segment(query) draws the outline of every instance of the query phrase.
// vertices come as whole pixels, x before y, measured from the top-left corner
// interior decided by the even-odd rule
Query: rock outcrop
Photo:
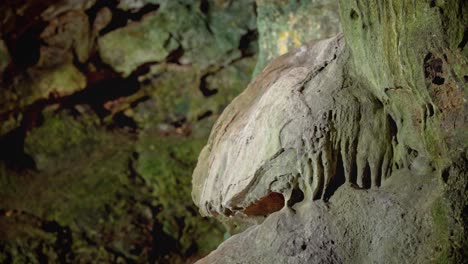
[[[227,107],[213,129],[207,145],[201,153],[193,177],[193,198],[203,215],[213,216],[233,227],[240,226],[245,231],[230,238],[199,263],[460,263],[466,257],[467,197],[467,86],[466,28],[468,5],[463,1],[440,2],[436,1],[343,1],[339,2],[344,35],[305,45],[271,62],[256,78],[242,94]]]

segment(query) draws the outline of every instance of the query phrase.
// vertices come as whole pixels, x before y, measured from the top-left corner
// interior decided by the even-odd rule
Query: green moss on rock
[[[121,72],[123,76],[127,76],[140,65],[149,62],[162,61],[173,50],[177,48],[177,44],[167,31],[160,25],[159,16],[154,16],[144,18],[141,22],[131,24],[124,28],[118,29],[98,39],[100,55],[104,62],[112,66],[116,71]]]
[[[200,9],[200,1],[160,1],[160,8],[154,13],[148,15],[140,22],[134,22],[125,27],[111,32],[99,39],[99,48],[101,56],[105,62],[109,64],[116,70],[127,76],[141,64],[149,62],[159,62],[164,60],[171,52],[180,47],[185,52],[180,60],[184,64],[193,64],[194,67],[202,69],[214,64],[223,64],[227,58],[237,58],[241,55],[238,49],[241,37],[250,29],[255,29],[255,15],[252,0],[234,1],[230,4],[220,1],[210,1],[209,13],[205,15]]]
[[[26,73],[21,76],[18,76],[15,84],[0,91],[0,95],[3,99],[0,105],[0,113],[23,108],[39,100],[70,95],[85,88],[87,83],[86,78],[72,63],[62,65],[51,68],[31,68]]]
[[[158,135],[157,129],[145,133],[141,136],[137,148],[139,155],[137,166],[138,173],[142,176],[152,189],[153,195],[161,207],[161,211],[156,218],[163,224],[163,231],[176,239],[182,252],[187,253],[194,244],[201,254],[205,254],[212,250],[222,241],[224,230],[219,223],[215,223],[213,219],[201,219],[191,199],[191,173],[196,164],[198,155],[207,138],[206,133],[203,137],[175,135],[167,136]]]

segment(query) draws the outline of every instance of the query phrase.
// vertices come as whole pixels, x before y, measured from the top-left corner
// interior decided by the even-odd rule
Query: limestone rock
[[[146,18],[140,23],[135,22],[124,28],[118,29],[100,38],[98,42],[100,54],[104,62],[114,67],[119,72],[123,73],[124,76],[127,76],[140,65],[149,62],[163,61],[171,51],[177,48],[177,44],[171,37],[169,33],[153,21],[159,18],[155,16]]]
[[[227,108],[214,128],[207,146],[202,152],[193,179],[193,197],[203,215],[248,216],[249,207],[262,198],[274,193],[281,193],[287,201],[292,199],[294,189],[301,189],[307,199],[328,199],[337,187],[345,181],[367,188],[381,185],[382,178],[389,176],[392,153],[392,137],[388,120],[382,108],[373,101],[373,97],[358,88],[346,90],[343,66],[347,56],[342,36],[304,46],[272,62],[244,92]],[[375,133],[377,127],[381,129],[378,137]],[[341,175],[334,177],[338,170],[342,170]]]
[[[193,200],[199,207],[202,215],[213,216],[233,226],[241,222],[251,226],[242,233],[231,237],[200,263],[401,263],[460,263],[466,259],[468,244],[466,238],[468,198],[467,185],[467,150],[466,131],[467,87],[461,80],[467,74],[466,39],[467,4],[453,2],[397,1],[375,3],[371,1],[343,1],[339,3],[346,43],[342,35],[303,46],[271,62],[238,98],[228,106],[213,128],[209,141],[201,153],[193,177]]]

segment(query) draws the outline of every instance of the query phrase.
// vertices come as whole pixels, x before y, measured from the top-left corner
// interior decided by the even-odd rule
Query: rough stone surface
[[[224,214],[229,216],[239,214],[242,218],[242,211],[256,201],[272,192],[282,193],[288,201],[294,189],[300,189],[305,193],[306,199],[328,199],[338,186],[346,182],[364,188],[380,186],[383,179],[391,174],[392,142],[395,136],[391,134],[389,121],[383,109],[369,93],[356,86],[351,89],[346,82],[343,68],[347,58],[344,48],[344,39],[339,37],[305,46],[272,62],[244,92],[226,109],[214,128],[207,147],[203,150],[193,177],[193,197],[204,215]],[[374,134],[378,127],[379,135]]]
[[[201,218],[191,199],[191,173],[214,122],[226,105],[247,86],[256,63],[257,42],[254,1],[167,1],[163,0],[133,1],[25,1],[7,0],[0,3],[0,160],[0,263],[192,263],[212,251],[224,239],[225,227],[214,219]],[[176,43],[154,59],[154,50],[167,43],[158,44],[157,37],[162,31]]]
[[[175,1],[162,1],[157,13],[147,15],[142,21],[131,23],[127,27],[113,31],[100,38],[99,43],[100,54],[103,60],[126,77],[141,64],[151,62],[160,62],[170,53],[179,48],[184,50],[183,56],[179,59],[182,64],[193,64],[197,67],[204,69],[211,65],[222,64],[241,56],[238,50],[242,36],[255,29],[254,5],[252,0],[243,1],[236,1],[229,4],[223,1],[214,1],[209,3],[208,10],[202,10],[195,12],[191,11],[200,7],[198,2],[186,3]]]
[[[246,90],[227,107],[213,129],[207,145],[201,153],[193,177],[193,198],[203,215],[213,216],[235,228],[240,222],[245,231],[229,239],[199,263],[460,263],[465,260],[468,252],[466,237],[468,198],[466,179],[468,142],[466,138],[467,89],[464,77],[467,73],[466,38],[467,4],[463,1],[389,1],[343,1],[339,5],[345,35],[303,46],[271,62],[255,79]],[[277,204],[284,200],[283,209]]]

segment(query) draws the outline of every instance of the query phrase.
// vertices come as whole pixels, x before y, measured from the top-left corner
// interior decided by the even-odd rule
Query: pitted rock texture
[[[272,62],[244,92],[227,108],[214,128],[207,146],[201,153],[193,178],[193,197],[204,215],[235,215],[262,198],[273,192],[280,193],[289,201],[294,189],[300,189],[304,194],[306,199],[328,199],[336,189],[345,182],[364,188],[381,185],[381,181],[390,175],[392,163],[392,143],[395,139],[392,133],[392,121],[372,95],[355,86],[353,90],[347,86],[344,74],[344,63],[347,58],[343,36],[338,37],[304,46]]]

